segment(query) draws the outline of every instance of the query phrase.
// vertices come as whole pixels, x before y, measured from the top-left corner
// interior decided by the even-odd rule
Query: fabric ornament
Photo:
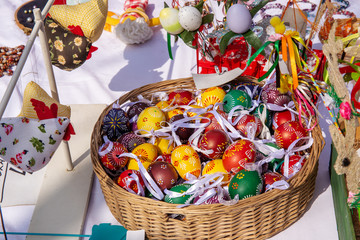
[[[80,27],[84,33],[85,37],[89,38],[91,42],[97,41],[100,37],[102,33],[106,20],[108,9],[108,0],[90,0],[90,1],[83,3],[75,5],[54,5],[50,8],[49,13],[51,17],[61,25],[68,28],[68,26],[80,26]]]

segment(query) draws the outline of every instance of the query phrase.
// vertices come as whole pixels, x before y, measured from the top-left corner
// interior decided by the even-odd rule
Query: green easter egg
[[[166,195],[164,199],[165,202],[176,204],[183,204],[187,203],[187,200],[193,195],[184,195],[180,197],[173,197],[173,198],[168,195]],[[187,184],[183,183],[185,184],[180,184],[175,186],[170,189],[170,191],[181,193],[185,192],[193,185],[189,184]],[[193,199],[192,201],[189,203],[192,203]]]
[[[266,111],[265,125],[270,129],[272,128],[272,112],[269,110]],[[260,119],[260,114],[262,114],[264,109],[265,104],[260,104],[259,106],[255,108],[255,109],[252,113],[252,114]]]
[[[223,108],[226,113],[229,113],[233,107],[234,108],[236,106],[242,106],[246,109],[250,108],[252,104],[252,102],[250,96],[245,91],[239,90],[233,89],[235,90],[230,90],[225,96],[223,100]]]
[[[258,195],[262,192],[263,188],[263,181],[260,175],[257,171],[248,171],[244,169],[235,174],[234,176],[231,180],[229,184],[229,194],[232,200],[233,199],[234,199],[236,195],[239,195],[239,200],[247,198]]]

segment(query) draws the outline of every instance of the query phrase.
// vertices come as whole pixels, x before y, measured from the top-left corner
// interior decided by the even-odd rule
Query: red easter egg
[[[215,117],[213,113],[208,112],[204,114],[203,113],[203,117],[206,117],[210,119],[210,124],[205,128],[204,133],[205,133],[211,130],[216,129],[221,129],[222,131],[222,128],[218,121]],[[217,111],[220,115],[226,119],[227,119],[227,115],[224,111],[218,110]],[[207,120],[201,120],[201,123],[203,123],[207,122]]]
[[[255,137],[259,135],[261,132],[263,127],[261,122],[259,118],[255,116],[247,114],[242,117],[241,117],[239,121],[235,126],[236,129],[240,131],[240,132],[243,136],[247,137],[248,135],[247,131],[248,131],[247,127],[246,127],[248,123],[253,122],[251,123],[255,123],[257,128],[256,129]]]
[[[246,163],[252,163],[255,161],[256,151],[255,145],[251,142],[247,140],[241,139],[231,144],[225,151],[222,158],[224,167],[229,173],[234,174],[235,174],[241,170],[244,169]]]
[[[284,178],[280,173],[274,172],[268,172],[264,173],[263,177],[265,186],[270,185],[271,185],[275,182],[281,180],[285,179]]]
[[[173,102],[174,100],[174,104],[179,105],[188,105],[193,98],[193,94],[189,91],[183,90],[176,90],[172,92],[168,95],[169,99],[169,102]]]
[[[269,84],[264,87],[262,92],[261,95],[262,100],[265,104],[269,103],[274,104],[279,106],[283,106],[285,104],[289,103],[290,101],[291,100],[289,95],[285,94],[281,94],[277,88],[276,87],[276,82]]]
[[[222,158],[224,152],[230,143],[229,139],[226,133],[222,130],[216,129],[214,129],[204,133],[199,142],[199,148],[202,150],[211,150],[214,152],[210,153],[202,153],[205,155],[209,158],[213,159],[217,159]]]
[[[187,144],[188,142],[189,137],[194,133],[194,128],[191,128],[179,127],[175,132],[179,137],[182,144]],[[173,116],[169,121],[170,124],[174,124],[175,122],[179,120],[184,119],[184,115],[183,114],[180,114]]]
[[[122,172],[118,178],[117,180],[117,184],[124,189],[130,192],[134,192],[137,194],[139,192],[139,188],[138,184],[140,184],[143,190],[144,189],[145,191],[145,185],[143,180],[141,176],[139,171],[135,170],[127,170],[123,172]],[[138,181],[135,180],[138,179]]]
[[[171,154],[165,154],[158,156],[155,161],[158,161],[171,163]]]
[[[296,119],[296,117],[294,113],[288,110],[284,110],[286,111],[276,112],[273,115],[273,121],[272,126],[274,130],[276,129],[282,124],[289,121],[295,121]]]
[[[302,168],[306,161],[306,158],[304,158],[301,162],[299,161],[303,158],[301,157],[303,156],[297,155],[296,154],[289,157],[289,164],[288,177],[292,177],[295,174]],[[280,170],[283,175],[285,175],[285,172],[284,163],[283,163]]]
[[[307,132],[298,121],[288,121],[279,126],[275,131],[274,136],[277,145],[282,148],[286,149],[296,140],[303,137],[305,137],[309,134]],[[301,146],[304,142],[305,141],[300,141],[295,145],[297,146]]]
[[[149,166],[148,171],[150,175],[157,184],[162,191],[166,189],[169,189],[173,187],[176,183],[178,178],[178,174],[174,167],[171,163],[158,161],[154,162]]]
[[[126,148],[125,148],[123,144],[116,142],[107,142],[109,143],[104,144],[100,150],[100,152],[103,151],[108,151],[105,155],[101,157],[101,161],[104,167],[105,167],[111,170],[117,170],[123,167],[127,164],[129,158],[127,157],[119,157],[122,153],[126,153],[128,152]],[[109,149],[111,147],[111,143],[112,143],[112,147],[113,148]]]

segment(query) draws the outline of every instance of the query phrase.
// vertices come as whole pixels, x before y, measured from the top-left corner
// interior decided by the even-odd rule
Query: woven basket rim
[[[235,205],[227,206],[222,204],[200,205],[190,205],[182,209],[185,211],[220,208],[231,208],[235,206],[260,205],[272,200],[272,199],[284,196],[291,191],[301,186],[301,185],[306,179],[307,173],[311,171],[317,163],[318,159],[312,159],[311,155],[307,158],[312,161],[306,161],[304,165],[298,173],[287,181],[291,186],[285,190],[274,189],[256,196],[238,201]],[[187,78],[182,78],[171,80],[166,80],[161,82],[148,84],[126,93],[105,108],[103,112],[99,117],[95,125],[91,138],[91,158],[94,169],[94,171],[99,171],[104,181],[113,181],[106,173],[99,160],[97,150],[99,147],[99,139],[100,127],[106,114],[112,107],[113,103],[119,103],[121,104],[127,101],[119,102],[119,100],[130,99],[137,96],[136,93],[148,87],[155,87],[159,85],[163,85],[164,83],[171,84],[181,81],[193,81],[191,77]],[[156,200],[131,193],[125,190],[115,183],[113,186],[118,191],[119,191],[131,198],[145,202],[154,203],[155,200],[159,205],[176,208],[180,204],[174,204]],[[322,149],[325,143],[321,133],[320,127],[316,126],[314,130],[320,132],[318,135],[320,144],[320,148]],[[240,79],[253,80],[255,79],[243,77]],[[312,148],[311,153],[314,152]]]

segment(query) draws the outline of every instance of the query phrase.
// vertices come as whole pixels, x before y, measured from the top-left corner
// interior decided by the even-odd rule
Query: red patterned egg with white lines
[[[284,110],[286,111],[276,112],[273,115],[273,121],[272,126],[274,130],[280,126],[282,124],[289,121],[295,121],[296,119],[296,117],[294,113],[288,110]]]
[[[288,103],[289,103],[291,99],[289,95],[287,94],[281,94],[279,90],[276,87],[276,82],[269,84],[264,87],[262,93],[261,92],[261,97],[262,101],[266,104],[269,103],[274,104],[279,106],[283,106]]]
[[[247,140],[241,139],[231,144],[225,151],[222,158],[224,167],[230,174],[235,174],[241,170],[245,168],[245,164],[248,163],[252,163],[255,161],[256,151],[255,145],[251,142]]]
[[[207,89],[203,92],[201,94],[201,102],[203,107],[208,107],[206,106],[214,105],[217,103],[221,103],[223,100],[226,94],[226,92],[220,87],[215,86],[217,87],[212,87]]]
[[[221,125],[215,117],[213,113],[208,112],[202,115],[202,116],[210,119],[210,124],[206,127],[204,131],[205,133],[213,129],[222,129]],[[218,110],[217,111],[223,118],[227,119],[227,115],[224,111]],[[201,120],[201,124],[202,123],[208,122],[208,120]]]
[[[288,176],[295,174],[302,168],[306,161],[306,158],[304,158],[301,162],[302,157],[300,155],[296,155],[296,154],[289,157],[289,165]],[[285,170],[284,163],[283,163],[280,170],[283,175],[285,175]]]
[[[117,180],[117,184],[124,189],[130,192],[134,192],[137,194],[139,191],[139,184],[145,191],[145,185],[143,180],[141,176],[139,171],[135,170],[127,170],[123,172],[122,172],[118,178]]]
[[[236,129],[240,131],[240,132],[244,137],[248,137],[248,129],[247,127],[248,123],[254,123],[254,127],[255,125],[256,127],[255,137],[257,137],[261,132],[263,128],[262,123],[258,117],[251,115],[247,114],[242,117],[241,117],[239,121],[235,126]]]
[[[222,158],[224,152],[230,143],[229,137],[227,135],[223,130],[217,129],[213,129],[203,134],[199,142],[199,148],[202,150],[208,150],[212,151],[212,153],[208,153],[204,152],[203,154],[209,158],[211,159],[215,159]]]
[[[308,133],[298,121],[288,121],[279,126],[275,131],[274,136],[277,145],[282,148],[286,149],[295,141],[300,138],[309,136],[308,135]],[[297,146],[301,146],[304,142],[305,141],[300,141],[295,145]]]
[[[178,105],[188,105],[193,99],[193,95],[190,91],[184,90],[176,90],[168,94],[169,100],[168,100],[171,104],[173,101],[173,104]]]
[[[273,183],[284,179],[284,178],[280,173],[276,172],[267,172],[263,174],[264,183],[265,187],[265,190],[268,190],[270,184],[271,186]]]
[[[176,183],[178,178],[178,174],[174,167],[171,163],[159,161],[156,161],[151,164],[148,169],[148,172],[153,179],[162,191],[166,189],[169,189],[173,187]]]
[[[112,148],[111,149],[110,148],[108,153],[101,157],[101,162],[103,166],[111,170],[117,170],[125,166],[127,163],[129,159],[128,157],[121,157],[119,156],[123,153],[127,153],[128,152],[126,148],[125,148],[123,144],[117,142],[113,142],[112,144]],[[111,146],[111,142],[107,142],[109,143],[103,145],[101,150],[99,151],[103,151],[105,150]]]

